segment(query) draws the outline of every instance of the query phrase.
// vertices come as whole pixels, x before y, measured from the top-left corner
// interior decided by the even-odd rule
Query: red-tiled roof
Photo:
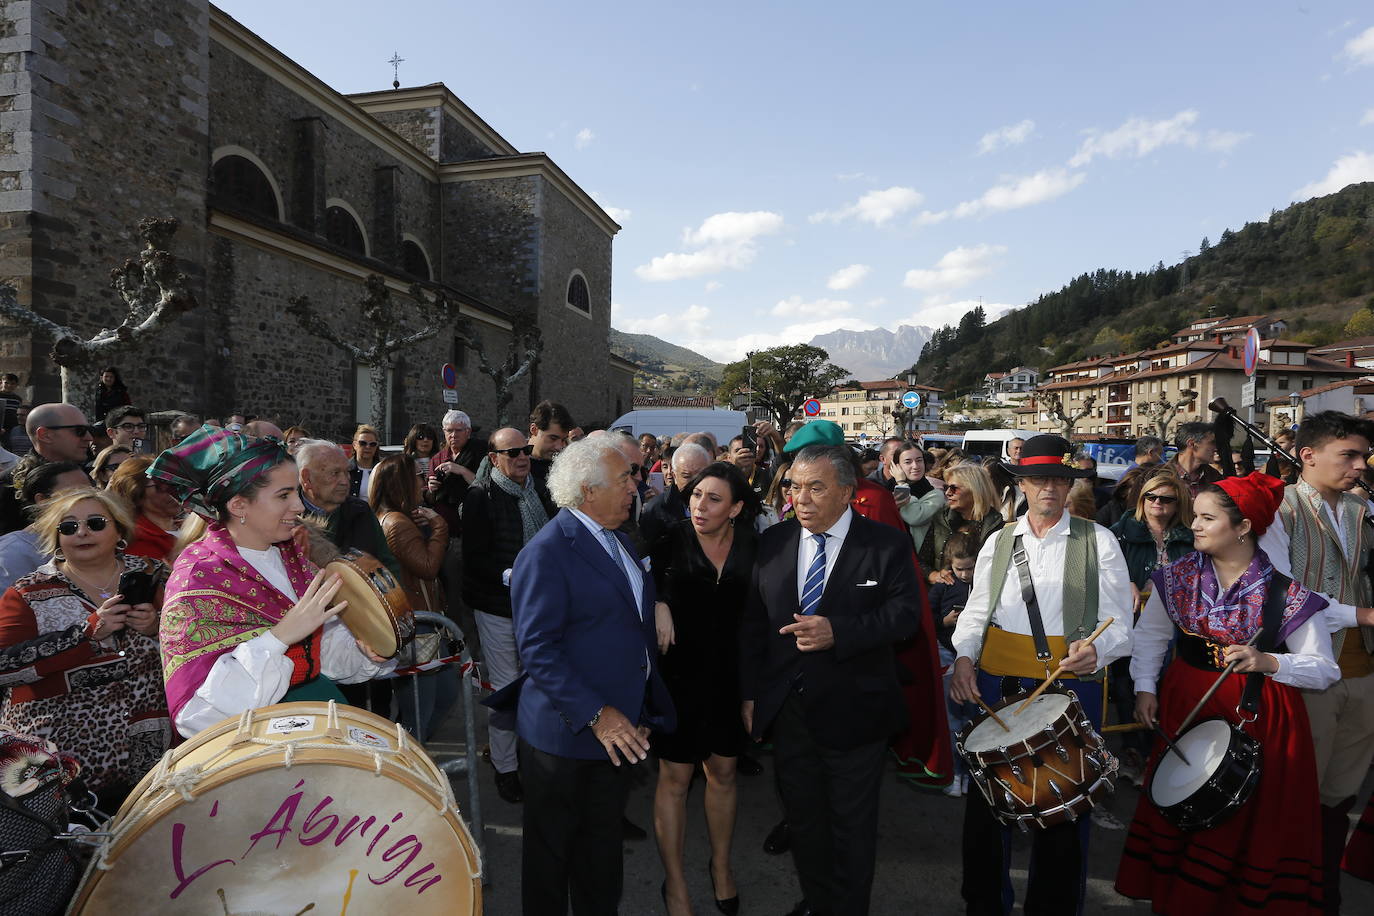
[[[1278,338],[1272,339],[1262,339],[1260,343],[1262,348],[1278,348],[1294,350],[1298,349],[1305,350],[1309,350],[1313,349],[1313,345],[1304,343],[1297,341]]]
[[[1374,336],[1366,336],[1334,342],[1329,344],[1313,347],[1310,352],[1315,354],[1319,354],[1357,350],[1374,347]]]
[[[1374,393],[1374,379],[1363,377],[1365,378],[1347,379],[1300,391],[1299,394],[1303,399],[1345,387],[1364,387],[1368,390],[1356,393]],[[1265,403],[1269,405],[1278,406],[1291,403],[1288,394],[1283,396],[1267,399]]]

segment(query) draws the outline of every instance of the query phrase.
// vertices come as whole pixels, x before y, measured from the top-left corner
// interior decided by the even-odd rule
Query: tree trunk
[[[368,366],[371,392],[370,424],[378,431],[379,438],[385,443],[390,441],[387,425],[387,397],[388,393],[387,378],[390,360],[389,356],[380,358]]]

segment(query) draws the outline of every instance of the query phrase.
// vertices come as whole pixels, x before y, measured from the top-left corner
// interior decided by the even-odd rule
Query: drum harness
[[[1052,656],[1041,615],[1028,561],[1028,556],[1023,545],[1023,536],[1018,534],[1014,539],[1012,557],[1018,573],[1023,601],[1026,607],[1037,659],[1045,668],[1046,678],[1052,673]]]

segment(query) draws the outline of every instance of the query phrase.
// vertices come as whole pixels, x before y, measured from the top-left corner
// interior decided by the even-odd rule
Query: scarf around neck
[[[494,467],[491,474],[491,480],[504,492],[515,498],[520,511],[523,533],[523,542],[528,543],[549,520],[548,516],[534,484],[533,474],[527,477],[523,486],[515,482]]]
[[[1257,549],[1248,567],[1228,588],[1222,591],[1210,558],[1200,551],[1193,551],[1152,573],[1153,584],[1161,596],[1168,616],[1180,629],[1224,645],[1244,644],[1261,628],[1263,605],[1274,569],[1264,551]],[[1300,626],[1327,606],[1327,600],[1293,580],[1288,590],[1278,633],[1279,645]]]
[[[169,708],[173,718],[207,678],[216,658],[272,628],[296,603],[271,585],[239,552],[224,525],[212,522],[205,537],[179,554],[167,585],[160,634],[161,649]],[[293,588],[301,596],[307,591],[316,570],[293,540],[277,544]]]

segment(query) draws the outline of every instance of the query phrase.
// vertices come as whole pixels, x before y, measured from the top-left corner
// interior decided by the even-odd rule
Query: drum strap
[[[1263,652],[1273,652],[1278,646],[1278,631],[1292,580],[1273,570],[1261,613],[1261,634],[1255,645]],[[1267,677],[1262,673],[1250,673],[1247,678],[1238,709],[1251,715],[1257,714],[1264,681]]]
[[[1037,660],[1049,668],[1052,657],[1037,599],[1026,553],[1021,535],[1017,535],[1014,540],[1012,558],[1018,571],[1023,601],[1026,607]]]

